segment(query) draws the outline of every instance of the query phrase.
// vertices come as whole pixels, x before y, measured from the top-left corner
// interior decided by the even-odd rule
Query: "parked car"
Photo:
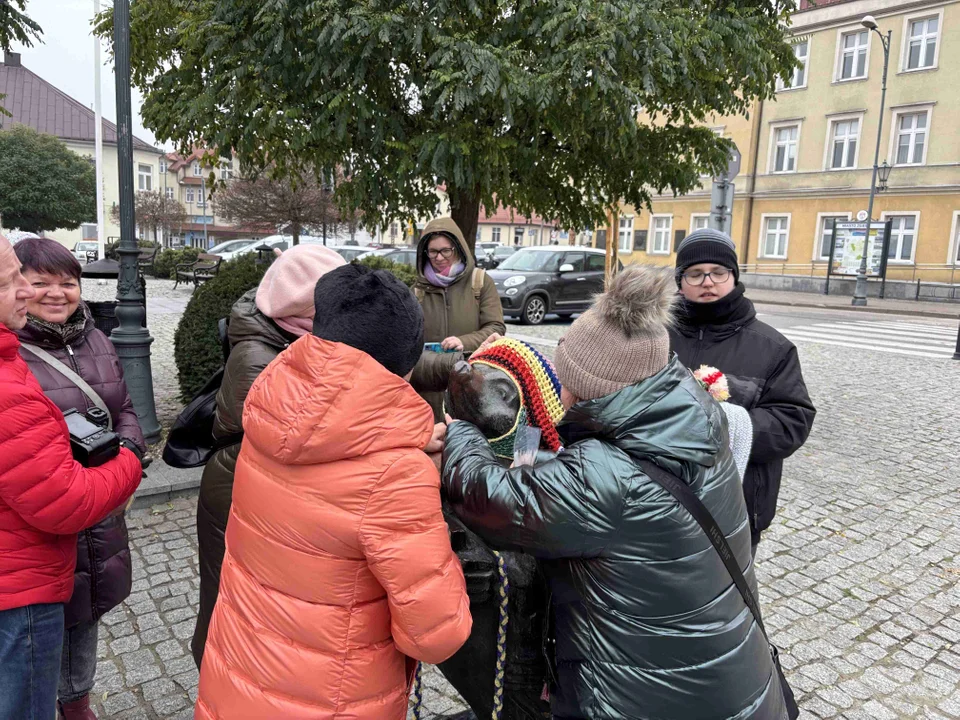
[[[525,324],[537,325],[542,322],[548,313],[554,313],[563,319],[569,319],[573,314],[588,309],[595,294],[602,292],[604,283],[605,255],[603,249],[587,248],[561,248],[556,246],[522,248],[503,261],[497,269],[489,271],[490,277],[494,279],[505,316],[518,318]]]
[[[80,263],[85,263],[87,259],[87,252],[91,251],[95,252],[98,251],[98,242],[94,241],[83,241],[75,243],[72,253]]]
[[[361,260],[371,256],[377,256],[384,257],[393,261],[408,264],[415,268],[416,258],[416,248],[405,246],[385,246],[371,249],[369,245],[363,254],[359,255],[356,259]],[[409,256],[403,254],[409,252]]]
[[[213,246],[206,252],[209,254],[218,255],[226,259],[233,256],[233,254],[245,248],[256,241],[249,238],[245,239],[238,239],[226,241]]]
[[[348,263],[368,253],[368,249],[363,247],[355,246],[328,246],[343,257]]]
[[[500,264],[519,250],[521,248],[514,246],[497,246],[480,257],[478,261],[479,266],[488,270],[497,268]]]
[[[216,253],[226,262],[242,255],[256,252],[257,248],[265,244],[272,249],[277,248],[282,251],[288,249],[292,243],[292,236],[274,235],[258,240],[248,240],[247,244],[234,250],[228,252]]]

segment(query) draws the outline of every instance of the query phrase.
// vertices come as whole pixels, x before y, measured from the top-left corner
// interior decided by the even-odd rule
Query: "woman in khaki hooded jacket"
[[[414,372],[411,384],[433,408],[436,422],[443,421],[442,398],[451,371],[456,362],[472,354],[490,335],[505,333],[502,308],[494,280],[478,268],[458,226],[451,218],[439,218],[427,224],[419,242],[417,252],[418,281],[413,288],[424,312],[424,339],[426,343],[439,343],[450,352],[440,353],[425,351]]]

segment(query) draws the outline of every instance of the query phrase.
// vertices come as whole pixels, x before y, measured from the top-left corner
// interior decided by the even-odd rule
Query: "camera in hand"
[[[74,459],[85,467],[97,467],[107,462],[119,454],[120,436],[107,429],[108,418],[105,412],[99,408],[91,408],[85,414],[72,409],[64,413],[70,436],[71,447]]]

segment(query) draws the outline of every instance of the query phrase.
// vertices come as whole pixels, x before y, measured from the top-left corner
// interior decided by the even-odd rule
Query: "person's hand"
[[[475,352],[475,354],[482,352],[486,349],[493,343],[504,337],[498,333],[493,333],[487,338],[482,342]]]
[[[447,426],[443,423],[437,423],[434,427],[433,433],[431,439],[423,450],[429,455],[442,452],[444,446],[444,442]]]
[[[463,343],[459,337],[451,336],[446,338],[441,342],[441,346],[444,350],[463,351],[464,347]]]
[[[279,258],[282,254],[282,250],[279,248],[275,247],[274,249],[273,247],[273,253],[275,257]]]
[[[428,456],[435,466],[439,473],[442,469],[442,452],[437,452],[435,453],[428,453]]]
[[[460,421],[450,416],[449,413],[445,413],[445,418],[447,427],[453,423]]]

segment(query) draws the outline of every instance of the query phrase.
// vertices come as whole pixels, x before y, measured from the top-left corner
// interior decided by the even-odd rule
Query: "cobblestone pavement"
[[[949,360],[922,360],[843,348],[800,343],[804,373],[819,411],[813,434],[805,447],[787,462],[778,518],[760,546],[758,573],[767,624],[783,651],[783,663],[807,719],[875,720],[960,718],[960,491],[960,426],[955,388],[960,386],[960,363]],[[194,496],[129,513],[136,582],[130,599],[103,619],[95,700],[101,718],[191,718],[197,678],[189,648],[197,601]],[[434,669],[424,673],[424,719],[433,720],[464,708]],[[555,337],[564,331],[560,324],[528,329],[510,325],[517,333]]]

